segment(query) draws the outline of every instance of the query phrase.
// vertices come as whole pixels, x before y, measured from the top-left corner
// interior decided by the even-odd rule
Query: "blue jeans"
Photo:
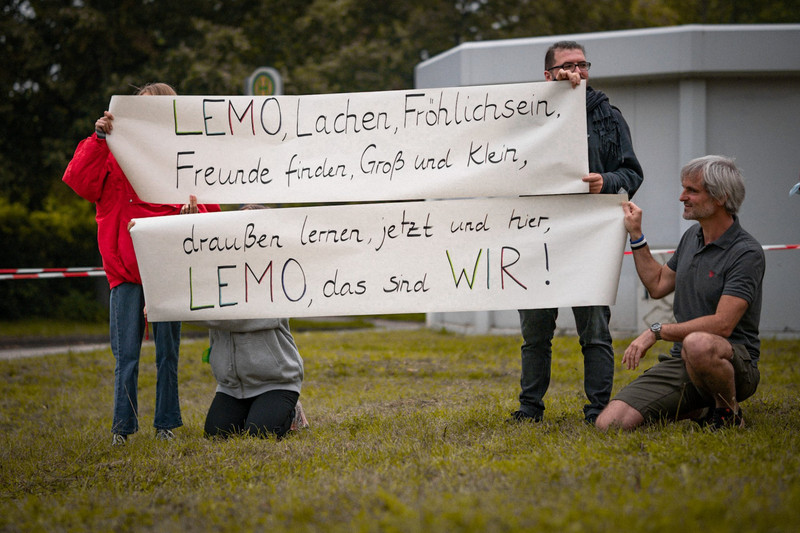
[[[613,384],[614,362],[614,355],[611,336],[609,331],[610,309],[606,306],[572,307],[579,336],[579,340],[584,358],[584,389],[589,403],[584,406],[584,415],[587,420],[593,420],[609,402]],[[552,350],[551,345],[559,309],[531,309],[519,311],[521,328],[524,343],[521,348],[520,410],[532,416],[541,417],[545,408],[543,400],[550,383]]]
[[[127,435],[138,431],[138,403],[137,394],[139,361],[143,335],[145,327],[143,290],[140,284],[124,283],[113,288],[110,297],[110,344],[116,361],[115,374],[114,408],[112,433]],[[158,429],[172,429],[182,425],[178,391],[178,366],[181,322],[161,322],[152,324],[156,351],[156,368],[157,376],[154,427]]]

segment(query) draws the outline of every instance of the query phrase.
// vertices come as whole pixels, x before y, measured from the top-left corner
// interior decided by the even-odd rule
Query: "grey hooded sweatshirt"
[[[238,399],[254,397],[271,390],[290,390],[300,393],[304,373],[303,362],[289,328],[288,318],[275,319],[222,320],[195,322],[209,327],[211,351],[209,359],[213,374],[218,383],[217,390]]]

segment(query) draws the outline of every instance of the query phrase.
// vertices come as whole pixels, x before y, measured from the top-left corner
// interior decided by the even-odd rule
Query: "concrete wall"
[[[622,111],[631,128],[636,152],[645,171],[645,181],[634,200],[645,211],[643,228],[653,249],[673,249],[684,231],[693,223],[681,218],[679,170],[684,163],[697,156],[713,153],[734,157],[745,176],[748,193],[740,214],[741,224],[763,244],[795,244],[800,242],[800,197],[787,196],[800,171],[800,25],[749,25],[745,26],[693,26],[468,43],[421,63],[416,70],[416,84],[418,88],[537,81],[543,80],[543,57],[548,45],[562,39],[576,40],[585,45],[591,63],[590,85],[605,92]],[[768,251],[761,326],[762,336],[800,336],[800,250],[788,251]],[[628,255],[623,266],[616,305],[612,309],[612,328],[619,334],[634,334],[656,320],[670,320],[671,300],[649,301]],[[475,333],[490,332],[519,333],[516,311],[429,314],[428,325]],[[563,309],[558,324],[566,332],[575,327],[570,311]]]

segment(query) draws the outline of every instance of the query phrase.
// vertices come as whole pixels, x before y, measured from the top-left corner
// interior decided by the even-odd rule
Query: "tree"
[[[190,3],[143,0],[6,0],[0,11],[0,189],[0,206],[8,206],[7,215],[26,218],[7,226],[21,228],[41,218],[37,213],[59,210],[83,217],[91,216],[75,206],[82,202],[60,180],[78,142],[89,134],[113,94],[132,94],[136,87],[153,80],[171,83],[180,94],[241,94],[245,77],[259,66],[271,66],[282,72],[286,94],[374,91],[412,88],[415,64],[464,42],[693,23],[738,23],[797,22],[800,15],[800,0],[457,0],[407,0],[403,2],[376,2],[369,0],[194,0]],[[51,264],[72,257],[55,240],[43,240],[39,256],[28,259],[50,263],[30,266],[72,266]],[[3,259],[8,266],[26,255]]]

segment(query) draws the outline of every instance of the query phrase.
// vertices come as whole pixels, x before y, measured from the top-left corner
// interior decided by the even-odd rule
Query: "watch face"
[[[656,322],[658,323],[651,324],[650,329],[654,334],[655,335],[657,340],[661,340],[661,331],[662,327],[661,323]]]

